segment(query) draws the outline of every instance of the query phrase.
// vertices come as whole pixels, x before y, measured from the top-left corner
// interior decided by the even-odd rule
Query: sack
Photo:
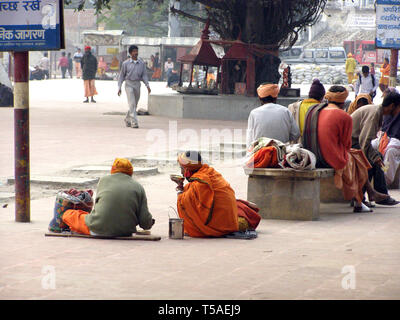
[[[64,213],[68,210],[82,210],[87,212],[91,212],[93,205],[93,190],[79,191],[75,189],[71,189],[67,191],[60,191],[57,193],[54,210],[53,211],[53,218],[50,222],[48,229],[50,231],[59,233],[65,231],[70,231],[69,227],[63,222],[62,217]]]

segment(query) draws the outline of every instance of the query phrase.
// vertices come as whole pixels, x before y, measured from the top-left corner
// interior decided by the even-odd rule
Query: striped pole
[[[29,148],[29,63],[28,52],[14,52],[14,122],[15,170],[15,222],[30,222],[30,171]]]
[[[389,87],[396,87],[397,83],[396,82],[397,75],[398,61],[398,49],[391,49],[390,66]]]

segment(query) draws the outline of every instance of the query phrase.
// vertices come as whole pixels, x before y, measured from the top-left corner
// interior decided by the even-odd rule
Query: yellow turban
[[[120,173],[124,173],[128,175],[132,176],[133,172],[133,167],[131,163],[128,159],[124,158],[116,158],[112,166],[111,170],[111,174]]]
[[[184,169],[184,175],[185,177],[189,177],[196,171],[202,167],[202,162],[197,160],[198,159],[189,159],[191,158],[186,156],[186,152],[184,152],[179,155],[178,156],[178,162],[180,166]]]
[[[349,94],[348,90],[346,88],[345,91],[341,92],[334,92],[328,91],[325,95],[325,99],[327,99],[329,103],[330,102],[344,103]]]
[[[277,98],[280,90],[278,85],[276,84],[261,84],[257,89],[258,96],[261,98],[264,98],[268,96],[272,96],[273,98]]]

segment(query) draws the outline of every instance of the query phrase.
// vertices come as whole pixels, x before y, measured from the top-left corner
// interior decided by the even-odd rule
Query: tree
[[[104,22],[109,29],[120,29],[124,30],[129,34],[137,36],[166,36],[168,32],[168,19],[169,7],[167,2],[159,4],[151,0],[140,1],[142,5],[138,5],[139,1],[113,0],[111,9],[103,10],[98,14],[98,22]]]
[[[291,47],[297,41],[299,33],[303,29],[316,23],[320,17],[326,5],[329,0],[180,0],[181,4],[190,2],[203,5],[203,11],[199,16],[189,13],[182,9],[169,8],[172,12],[191,19],[205,23],[209,19],[211,28],[219,34],[222,40],[235,40],[239,39],[244,42],[273,51],[275,55],[265,53],[264,57],[259,57],[256,61],[256,83],[267,81],[278,82],[279,78],[278,68],[280,60],[276,57],[279,48],[283,49]],[[109,8],[112,4],[111,0],[93,0],[97,10],[100,11],[104,8]],[[169,3],[169,0],[152,0],[161,5],[164,1]],[[137,0],[137,6],[141,5],[144,0]],[[79,0],[83,3],[87,0]]]

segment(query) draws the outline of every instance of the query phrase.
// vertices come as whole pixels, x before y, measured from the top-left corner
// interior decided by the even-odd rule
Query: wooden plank
[[[142,235],[132,234],[132,236],[126,237],[115,237],[107,236],[95,235],[97,236],[81,234],[73,233],[60,233],[48,232],[44,234],[46,235],[44,236],[56,237],[70,237],[85,238],[100,239],[121,240],[136,240],[153,241],[157,241],[161,240],[161,236],[146,235]]]

